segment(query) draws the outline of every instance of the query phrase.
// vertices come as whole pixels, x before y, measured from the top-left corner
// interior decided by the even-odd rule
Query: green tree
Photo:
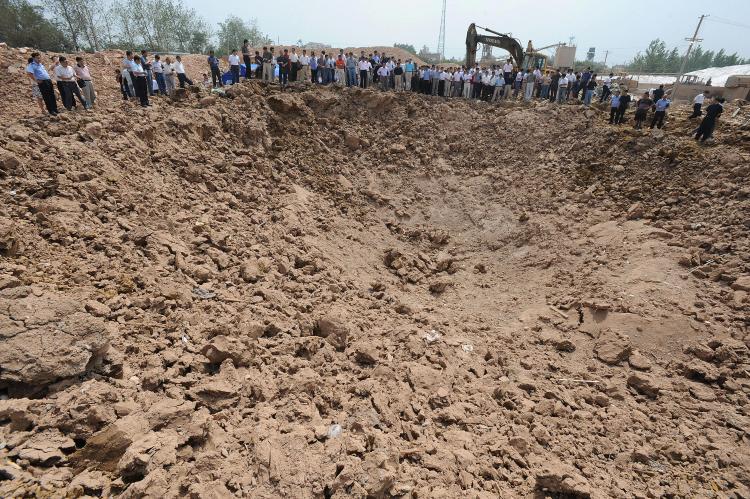
[[[166,52],[170,51],[183,52],[203,52],[211,35],[208,25],[194,10],[185,6],[181,0],[118,0],[113,6],[113,14],[117,43],[120,47],[134,49],[144,48],[148,50]]]
[[[643,54],[639,52],[627,66],[629,70],[657,73],[675,73],[679,71],[682,65],[683,57],[678,49],[667,50],[665,43],[657,38],[651,42]],[[685,64],[685,71],[689,72],[710,67],[722,67],[747,63],[735,53],[727,55],[725,50],[721,49],[717,52],[703,49],[699,44],[691,52]]]
[[[402,49],[412,54],[417,55],[417,51],[415,47],[413,45],[404,43],[394,43],[393,47]]]
[[[44,5],[53,18],[59,21],[66,33],[70,34],[76,50],[86,49],[97,51],[102,49],[106,44],[110,24],[107,16],[111,8],[106,2],[108,0],[43,0]]]
[[[5,42],[12,46],[23,47],[31,47],[47,51],[54,51],[59,52],[68,51],[73,48],[73,44],[60,29],[43,16],[43,11],[40,6],[32,5],[27,0],[0,0],[0,40]]]
[[[247,23],[237,16],[229,15],[224,22],[218,23],[219,29],[217,34],[218,40],[217,50],[222,54],[230,53],[233,49],[240,49],[245,39],[247,39],[252,47],[258,47],[264,45],[273,43],[271,39],[265,34],[261,32],[256,19],[252,19]]]

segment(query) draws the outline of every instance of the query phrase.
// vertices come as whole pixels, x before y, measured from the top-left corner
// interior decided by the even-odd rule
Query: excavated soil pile
[[[564,106],[478,103],[371,91],[296,87],[285,93],[254,82],[240,84],[225,99],[194,92],[145,110],[117,100],[117,89],[103,83],[99,109],[48,117],[8,119],[0,134],[0,497],[441,497],[750,497],[749,200],[748,135],[723,122],[716,133],[724,145],[698,146],[686,136],[685,109],[674,110],[666,134],[607,126],[603,110]]]

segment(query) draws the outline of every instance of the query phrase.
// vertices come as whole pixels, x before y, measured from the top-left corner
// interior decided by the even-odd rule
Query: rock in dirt
[[[99,122],[92,122],[85,125],[85,132],[91,137],[96,139],[101,137],[103,133],[103,125]]]
[[[248,344],[244,340],[251,340],[255,339],[249,336],[242,339],[218,335],[211,339],[209,343],[201,349],[201,353],[213,364],[220,364],[227,359],[231,359],[236,367],[245,366],[249,365],[252,360],[252,355]]]
[[[627,385],[638,393],[654,399],[658,397],[660,393],[660,387],[653,378],[647,375],[638,373],[629,376],[627,380]]]
[[[734,281],[731,286],[731,289],[741,291],[750,292],[750,276],[741,276]]]
[[[3,149],[0,149],[0,172],[9,172],[17,168],[20,164],[19,159],[12,153]]]
[[[627,220],[636,220],[642,218],[644,215],[644,209],[642,203],[638,202],[631,205],[628,209],[626,213]]]
[[[630,366],[635,369],[643,371],[647,371],[651,369],[652,365],[651,361],[644,354],[637,350],[634,350],[628,358],[628,362]]]
[[[216,103],[216,98],[212,96],[208,96],[200,99],[198,106],[201,108],[206,108],[212,106]]]
[[[50,383],[82,374],[102,360],[109,346],[108,334],[103,320],[83,311],[82,303],[73,298],[51,293],[47,293],[38,297],[33,294],[16,300],[0,300],[0,323],[5,324],[0,334],[3,346],[0,350],[0,387],[9,387],[20,392],[41,390]]]
[[[539,490],[574,498],[591,498],[591,488],[587,480],[571,465],[560,462],[551,462],[544,465],[542,469],[536,473],[536,488]]]
[[[350,331],[346,315],[343,311],[333,311],[318,320],[315,330],[316,335],[323,337],[335,348],[340,351],[345,349],[347,345],[347,341]]]
[[[631,353],[632,347],[629,337],[618,332],[607,329],[602,332],[595,344],[594,351],[598,359],[607,364],[612,365],[616,365],[625,360],[627,360]]]

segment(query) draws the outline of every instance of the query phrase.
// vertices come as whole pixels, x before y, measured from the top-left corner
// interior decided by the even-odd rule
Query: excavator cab
[[[523,69],[532,70],[538,67],[543,73],[547,67],[547,56],[544,54],[532,52],[530,53],[527,52],[524,57]]]

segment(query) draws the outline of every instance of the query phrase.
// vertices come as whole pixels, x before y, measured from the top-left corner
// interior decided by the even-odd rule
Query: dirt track
[[[749,239],[748,134],[721,124],[716,133],[723,146],[699,147],[686,137],[685,109],[674,110],[665,135],[608,126],[603,111],[564,106],[480,103],[345,89],[296,88],[285,94],[250,81],[230,90],[231,100],[195,95],[142,110],[116,100],[116,89],[103,83],[98,111],[62,114],[59,119],[17,118],[0,130],[0,342],[0,489],[0,497],[120,496],[130,497],[750,497]]]

